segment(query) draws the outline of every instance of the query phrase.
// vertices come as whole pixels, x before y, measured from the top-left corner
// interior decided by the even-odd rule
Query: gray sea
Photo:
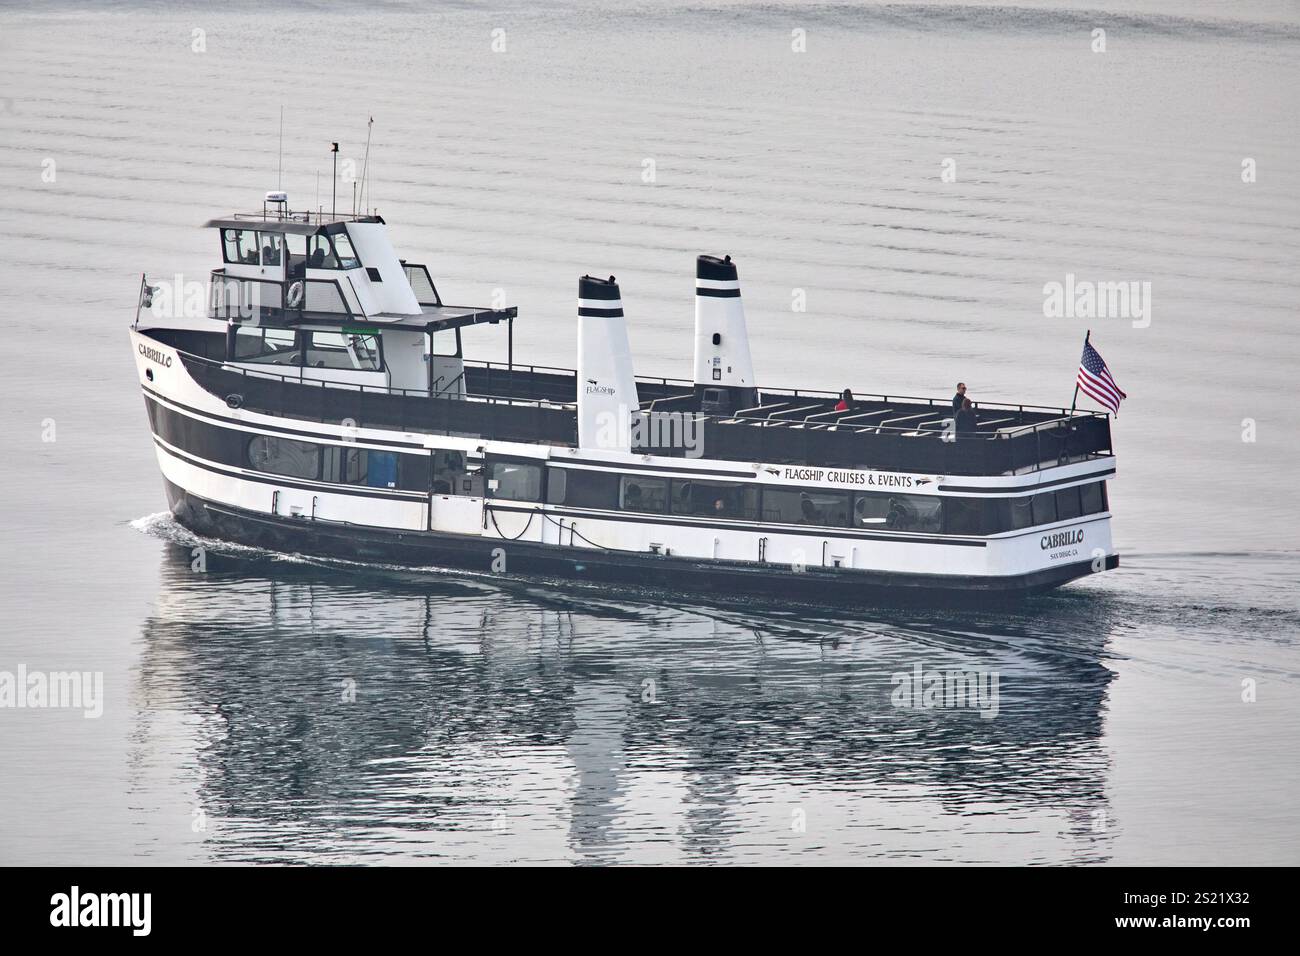
[[[4,442],[0,512],[0,673],[76,671],[102,675],[99,710],[0,707],[0,863],[941,863],[1300,864],[1300,622],[1297,473],[1300,255],[1300,7],[1296,3],[1100,0],[1071,4],[499,3],[0,4],[0,389]],[[344,177],[361,168],[372,116],[368,194],[405,258],[428,263],[447,301],[517,305],[516,359],[573,367],[575,278],[586,272],[619,276],[639,374],[689,375],[694,255],[729,253],[738,261],[761,383],[946,397],[960,378],[978,400],[1068,405],[1085,330],[1129,396],[1114,426],[1120,473],[1109,489],[1122,567],[1007,611],[808,612],[780,601],[697,603],[683,596],[280,556],[196,541],[169,521],[127,340],[141,273],[203,282],[219,255],[206,218],[255,206],[280,184],[299,208],[331,204],[330,141],[339,141]],[[896,707],[896,679],[920,669],[997,677],[995,709]],[[1044,286],[1071,281],[1139,283],[1143,315],[1046,316]],[[504,357],[504,334],[466,335],[472,356]]]

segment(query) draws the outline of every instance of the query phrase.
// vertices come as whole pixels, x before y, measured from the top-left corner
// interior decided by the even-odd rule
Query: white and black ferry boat
[[[172,286],[145,277],[131,343],[171,511],[180,523],[201,535],[288,552],[492,573],[629,582],[643,587],[846,603],[1035,593],[1119,564],[1112,547],[1106,483],[1116,473],[1108,415],[1034,406],[981,403],[975,430],[954,432],[952,401],[899,396],[859,396],[842,408],[839,393],[768,387],[754,378],[736,265],[727,257],[699,256],[696,264],[693,378],[686,380],[634,376],[619,287],[613,278],[582,277],[578,282],[576,371],[519,364],[512,353],[516,310],[444,304],[426,266],[398,259],[379,216],[290,212],[283,193],[268,193],[261,211],[211,220],[224,260],[189,311],[180,276]],[[475,337],[504,332],[510,344],[505,363],[467,359]]]

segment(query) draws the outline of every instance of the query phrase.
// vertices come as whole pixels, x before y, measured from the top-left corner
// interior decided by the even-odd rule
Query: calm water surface
[[[883,8],[728,4],[719,9],[591,2],[550,9],[384,4],[358,19],[327,6],[20,5],[0,9],[0,303],[9,327],[0,386],[4,409],[0,668],[103,671],[105,714],[0,709],[0,862],[628,862],[1299,863],[1300,679],[1296,473],[1300,188],[1300,16],[1290,4],[895,5]],[[428,262],[447,300],[517,304],[516,353],[538,364],[573,365],[575,276],[618,274],[640,373],[684,376],[689,368],[693,255],[730,252],[741,264],[756,367],[769,384],[945,396],[960,377],[981,400],[1067,404],[1085,328],[1130,396],[1115,427],[1121,474],[1110,488],[1123,569],[1007,611],[838,613],[751,602],[696,604],[679,596],[333,563],[216,547],[203,574],[191,570],[192,537],[169,522],[125,337],[140,273],[205,280],[217,243],[197,225],[275,188],[280,107],[285,106],[283,186],[299,206],[329,203],[329,141],[359,163],[373,114],[372,196],[404,256]],[[1151,322],[1044,318],[1042,285],[1065,278],[1152,282]],[[998,714],[891,707],[892,677],[918,666],[997,673]],[[504,336],[488,329],[466,345],[487,358],[504,355]],[[1090,51],[1093,28],[1107,29],[1107,52]],[[794,28],[807,31],[807,53],[790,51]]]

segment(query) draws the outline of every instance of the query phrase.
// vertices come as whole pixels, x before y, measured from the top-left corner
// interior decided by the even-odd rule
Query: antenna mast
[[[280,111],[279,144],[279,149],[277,173],[277,190],[282,190],[282,168],[283,146],[283,128],[284,108],[282,104]]]
[[[367,196],[368,178],[368,162],[373,124],[373,115],[368,119],[368,125],[366,149],[363,163],[362,186],[361,190],[362,208],[363,215],[365,213]]]
[[[331,217],[336,219],[336,200],[337,178],[337,163],[339,148],[338,142],[332,142],[331,147],[331,151],[333,155],[333,170],[332,193],[332,208]]]

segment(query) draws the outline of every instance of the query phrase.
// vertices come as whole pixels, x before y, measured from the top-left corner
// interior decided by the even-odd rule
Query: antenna
[[[331,151],[333,155],[333,171],[332,194],[332,218],[336,218],[336,198],[337,176],[337,163],[339,148],[338,142],[332,142],[331,147]]]
[[[279,151],[277,173],[277,191],[282,191],[282,168],[283,146],[283,128],[284,108],[282,104],[280,111],[279,146]]]
[[[365,156],[363,162],[362,186],[361,193],[363,213],[364,213],[367,196],[368,178],[368,162],[373,124],[373,115],[368,119],[368,126]]]

